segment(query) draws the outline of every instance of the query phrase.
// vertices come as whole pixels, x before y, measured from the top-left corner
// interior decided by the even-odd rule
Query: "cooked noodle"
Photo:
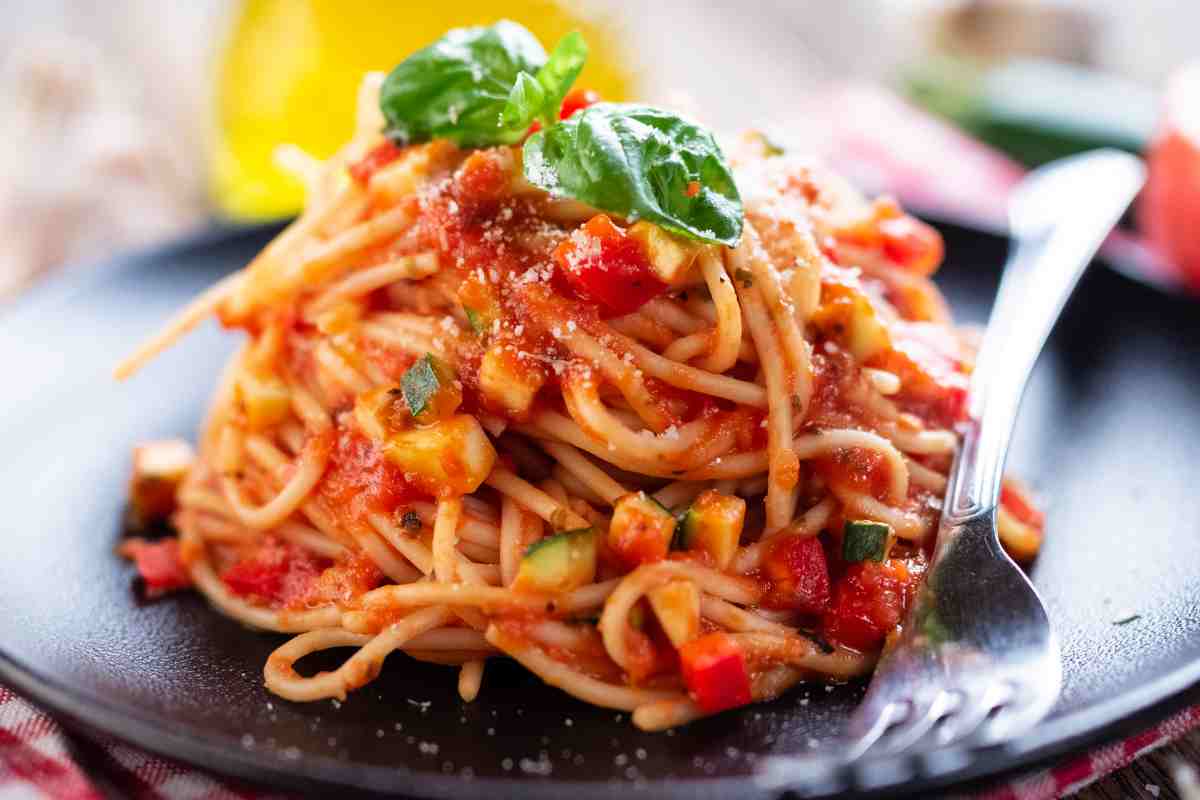
[[[359,132],[345,149],[324,165],[291,149],[282,158],[310,187],[309,208],[245,269],[217,283],[116,369],[124,379],[210,315],[248,333],[250,342],[232,361],[205,426],[199,457],[176,494],[180,552],[192,583],[223,613],[257,628],[298,634],[273,653],[264,669],[268,689],[293,701],[340,697],[373,679],[393,651],[459,667],[458,692],[469,702],[481,691],[486,657],[509,655],[552,685],[592,704],[632,711],[635,725],[656,731],[706,714],[673,661],[655,661],[654,653],[680,645],[662,617],[666,597],[694,598],[691,636],[723,630],[751,668],[750,700],[769,700],[802,679],[845,680],[872,669],[882,638],[866,645],[834,617],[856,569],[896,583],[901,598],[923,568],[945,485],[970,357],[946,322],[944,303],[926,276],[908,271],[880,238],[895,206],[866,203],[821,171],[789,158],[764,157],[749,136],[734,161],[748,212],[738,247],[695,246],[690,272],[636,310],[615,316],[557,287],[552,253],[593,211],[534,191],[519,178],[512,148],[462,152],[446,142],[409,146],[364,178],[346,181],[344,167],[380,146],[376,75],[364,87]],[[637,500],[684,517],[708,501],[743,511],[728,554],[677,535],[670,555],[631,564],[620,540],[624,504]],[[553,534],[590,528],[597,535],[596,566],[582,585],[532,589],[523,576],[535,551]],[[454,376],[436,384],[465,405],[417,423],[402,375],[434,361]],[[863,567],[843,557],[845,530],[869,522],[887,526],[887,560]],[[816,546],[833,586],[799,588],[787,565]],[[296,666],[305,656],[333,647],[354,650],[336,671],[304,678]],[[1040,526],[1005,510],[1004,530],[1030,554],[1040,539]],[[498,173],[510,179],[485,198],[470,193]],[[805,591],[821,600],[819,608],[794,600]]]

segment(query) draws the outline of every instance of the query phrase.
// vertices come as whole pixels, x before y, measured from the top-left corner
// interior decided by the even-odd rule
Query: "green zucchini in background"
[[[1142,152],[1152,135],[1158,115],[1159,99],[1154,91],[1128,79],[1078,66],[1053,61],[1017,59],[987,69],[962,60],[936,57],[907,71],[901,89],[906,96],[918,105],[954,123],[981,140],[1031,167],[1096,147],[1114,147],[1136,153]]]

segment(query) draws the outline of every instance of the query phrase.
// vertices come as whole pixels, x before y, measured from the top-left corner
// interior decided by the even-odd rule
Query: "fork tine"
[[[978,730],[970,739],[971,743],[982,746],[994,743],[1020,735],[1034,725],[1049,709],[1055,698],[1038,692],[1036,687],[1023,684],[1016,688],[1013,698],[998,710],[994,716],[983,721]]]
[[[895,724],[906,717],[906,703],[885,699],[880,692],[873,698],[870,693],[852,717],[847,726],[847,739],[843,756],[848,762],[859,758],[866,752]]]
[[[914,702],[913,710],[904,722],[892,728],[879,742],[876,747],[882,754],[895,755],[904,752],[923,740],[939,721],[959,708],[963,701],[963,695],[959,692],[939,690],[931,698],[918,704]]]
[[[959,712],[948,717],[936,733],[936,746],[943,747],[958,742],[974,734],[987,719],[993,710],[1007,702],[1013,695],[1012,686],[1006,682],[992,683],[974,697],[968,695],[961,706]]]

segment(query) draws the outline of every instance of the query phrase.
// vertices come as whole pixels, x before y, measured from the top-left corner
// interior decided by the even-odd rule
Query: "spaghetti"
[[[248,335],[220,383],[191,464],[177,444],[141,447],[135,467],[134,501],[147,517],[169,513],[179,539],[125,544],[152,590],[193,584],[220,612],[256,628],[296,635],[274,651],[263,671],[268,688],[293,701],[340,697],[375,678],[392,652],[459,667],[460,695],[475,698],[489,657],[510,656],[553,686],[595,705],[632,711],[635,725],[653,731],[781,693],[804,679],[844,680],[867,673],[900,620],[926,563],[963,407],[972,349],[954,328],[931,276],[942,256],[939,235],[886,200],[868,202],[821,168],[775,152],[758,134],[740,138],[731,161],[746,212],[737,246],[707,244],[546,193],[523,179],[518,147],[461,148],[443,139],[400,147],[382,137],[377,75],[364,83],[357,135],[323,166],[288,152],[310,193],[306,210],[246,268],[215,285],[116,370],[127,377],[208,316]],[[1016,484],[1006,484],[1000,534],[1015,555],[1031,558],[1041,538],[1041,518]],[[306,678],[297,667],[306,655],[330,648],[355,649],[339,669]]]

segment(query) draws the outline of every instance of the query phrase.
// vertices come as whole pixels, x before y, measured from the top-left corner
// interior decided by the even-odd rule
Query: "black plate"
[[[772,704],[729,713],[668,734],[639,734],[624,715],[583,706],[507,664],[489,665],[481,698],[468,706],[456,697],[454,672],[394,655],[381,678],[343,703],[290,704],[268,695],[261,683],[261,664],[280,638],[250,631],[214,613],[194,594],[141,604],[131,590],[132,570],[112,554],[120,531],[130,447],[141,438],[192,435],[221,364],[236,340],[209,324],[125,386],[108,379],[113,362],[203,286],[245,261],[268,240],[269,228],[221,234],[71,273],[31,295],[0,319],[0,358],[10,383],[0,402],[0,504],[8,521],[0,575],[0,679],[82,724],[206,767],[291,787],[365,789],[433,797],[619,797],[634,787],[670,797],[767,796],[751,779],[757,760],[768,754],[801,753],[834,734],[859,695],[859,687],[801,689]],[[1164,714],[1200,676],[1200,504],[1193,453],[1200,438],[1200,309],[1098,268],[1086,277],[1038,368],[1021,417],[1013,461],[1050,501],[1048,542],[1033,572],[1064,644],[1066,686],[1054,714],[1031,735],[1008,747],[886,772],[869,768],[859,776],[885,791],[925,792],[934,786],[1014,769],[1114,735],[1139,718]],[[1004,254],[1004,240],[950,228],[943,285],[963,320],[982,321]]]

